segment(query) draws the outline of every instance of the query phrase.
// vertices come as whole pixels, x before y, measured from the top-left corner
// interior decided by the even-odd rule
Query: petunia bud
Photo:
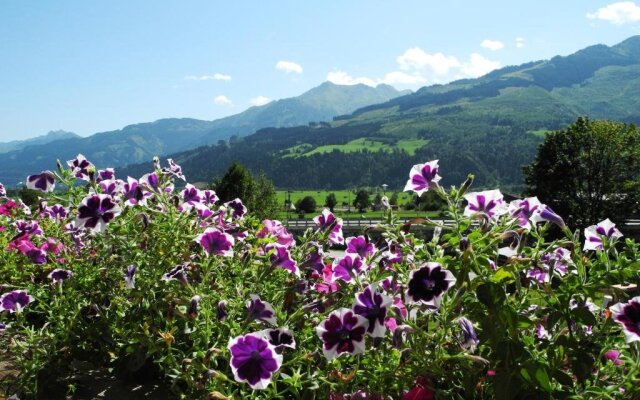
[[[191,300],[190,303],[187,313],[188,317],[192,319],[196,318],[198,314],[198,305],[201,298],[197,295],[194,295]]]
[[[218,302],[217,309],[217,319],[220,323],[221,322],[225,320],[228,314],[228,312],[227,308],[228,302],[224,300],[222,300]]]
[[[459,191],[459,195],[461,196],[465,194],[473,182],[474,180],[474,176],[473,174],[469,174],[467,177],[467,178],[462,185]]]
[[[470,248],[470,241],[468,237],[466,236],[465,236],[461,238],[459,244],[459,248],[461,252],[464,252]]]

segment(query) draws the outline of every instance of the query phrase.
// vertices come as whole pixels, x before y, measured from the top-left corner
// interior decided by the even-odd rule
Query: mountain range
[[[634,36],[614,46],[594,45],[570,55],[503,68],[476,79],[459,80],[448,84],[424,87],[413,93],[359,109],[349,115],[336,117],[328,127],[301,126],[282,129],[268,128],[234,142],[200,148],[172,155],[183,167],[190,180],[208,182],[223,173],[231,162],[240,161],[254,171],[262,170],[280,188],[303,188],[336,189],[387,184],[399,189],[406,182],[407,172],[413,164],[439,158],[444,184],[460,184],[471,171],[478,187],[506,186],[517,190],[522,184],[522,166],[530,162],[546,131],[561,129],[580,116],[640,123],[640,36]],[[148,168],[148,164],[123,168],[122,173],[135,176]]]
[[[339,85],[327,82],[296,97],[273,101],[265,105],[252,107],[238,114],[212,121],[183,118],[162,119],[154,122],[130,125],[115,131],[97,133],[85,138],[73,134],[54,132],[42,137],[16,142],[0,143],[0,166],[0,181],[7,185],[14,185],[24,180],[27,175],[55,167],[56,158],[65,161],[81,153],[99,167],[118,166],[150,160],[154,155],[164,155],[214,143],[234,137],[246,136],[266,127],[287,127],[303,125],[313,122],[330,121],[335,116],[349,113],[364,106],[383,102],[411,91],[399,91],[388,85],[379,85],[375,88],[360,84],[351,86]]]
[[[546,131],[564,128],[579,116],[640,123],[640,36],[634,36],[614,46],[594,45],[571,54],[499,69],[479,78],[459,80],[448,84],[423,87],[414,93],[402,94],[387,86],[372,88],[361,85],[347,87],[326,83],[296,98],[287,99],[248,109],[244,113],[214,121],[171,119],[129,126],[119,131],[96,134],[88,138],[55,141],[43,146],[32,146],[0,155],[0,181],[15,183],[28,173],[52,167],[55,157],[63,160],[81,152],[99,166],[121,166],[131,162],[144,162],[118,168],[118,175],[139,176],[149,170],[151,154],[166,155],[181,164],[190,181],[209,182],[223,173],[233,161],[239,161],[255,172],[262,171],[280,188],[303,188],[336,189],[387,184],[394,188],[402,187],[412,164],[439,158],[444,184],[459,184],[471,172],[476,174],[476,187],[504,186],[516,188],[522,184],[521,166],[531,161]],[[319,111],[315,115],[306,109]]]

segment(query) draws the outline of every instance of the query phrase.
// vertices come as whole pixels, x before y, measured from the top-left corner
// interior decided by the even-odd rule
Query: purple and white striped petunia
[[[414,192],[419,196],[430,189],[437,187],[441,178],[438,174],[439,168],[437,159],[423,164],[417,164],[413,166],[410,172],[410,177],[405,186],[404,191],[408,191],[410,190]]]
[[[5,186],[1,183],[0,184],[0,198],[6,198],[7,195]]]
[[[330,313],[327,318],[316,327],[316,332],[323,343],[323,353],[328,360],[332,360],[337,357],[345,353],[352,355],[363,353],[365,350],[365,338],[368,327],[368,320],[364,317],[355,313],[352,309],[342,308]]]
[[[106,180],[115,180],[115,176],[114,169],[112,168],[108,168],[104,169],[98,170],[96,178],[96,183],[99,183]]]
[[[539,283],[546,283],[550,281],[549,271],[553,268],[554,273],[560,276],[568,274],[569,268],[573,264],[570,251],[564,248],[559,247],[554,250],[543,254],[540,259],[541,264],[531,269],[527,273],[527,277],[531,278]]]
[[[507,213],[507,207],[504,202],[502,193],[497,189],[480,192],[473,192],[464,195],[464,198],[468,203],[464,211],[464,216],[471,216],[477,214],[483,214],[490,219]]]
[[[72,277],[73,276],[73,272],[69,270],[61,269],[55,269],[48,274],[48,278],[51,279],[54,284],[61,284],[66,280]]]
[[[132,206],[139,205],[143,206],[146,205],[146,201],[147,197],[151,196],[151,193],[143,191],[143,189],[139,182],[135,179],[131,177],[127,177],[127,181],[123,182],[122,189],[123,195],[124,193],[123,199],[125,206]]]
[[[261,300],[259,296],[253,294],[250,295],[251,299],[247,300],[246,304],[248,316],[248,320],[258,320],[266,322],[275,326],[277,322],[273,306],[269,303]]]
[[[370,257],[375,253],[376,249],[374,244],[367,241],[365,236],[361,235],[356,237],[350,237],[346,239],[346,243],[347,247],[346,252],[348,254],[358,255],[363,258]]]
[[[204,232],[196,237],[195,241],[198,242],[209,256],[214,255],[229,257],[233,256],[233,246],[235,242],[233,236],[216,228],[207,228]]]
[[[27,234],[30,236],[42,236],[43,232],[38,223],[39,222],[33,221],[17,220],[13,223],[19,235]]]
[[[202,192],[198,188],[191,184],[187,184],[181,193],[182,199],[182,203],[180,207],[181,211],[188,211],[195,207],[200,206],[202,201]]]
[[[233,220],[243,218],[248,211],[246,207],[239,198],[234,199],[228,202],[224,203],[224,207],[232,210],[231,216]]]
[[[621,324],[625,335],[627,344],[636,341],[640,341],[640,296],[632,298],[628,303],[618,303],[611,307],[610,310],[613,314],[613,320]]]
[[[321,215],[315,217],[313,220],[320,230],[325,231],[330,229],[329,234],[329,239],[332,244],[340,244],[344,243],[344,239],[342,229],[343,220],[340,218],[336,218],[333,213],[331,213],[329,209],[324,208]]]
[[[429,262],[417,269],[411,271],[409,278],[408,287],[406,291],[406,296],[407,300],[413,303],[417,303],[421,302],[425,304],[438,306],[443,295],[455,282],[455,278],[451,272],[442,268],[441,264],[434,262]]]
[[[85,197],[82,201],[78,208],[78,214],[75,221],[75,225],[79,228],[87,228],[95,232],[102,232],[108,223],[121,213],[121,208],[115,201],[113,197],[105,194],[93,194]]]
[[[247,382],[252,389],[263,389],[267,387],[271,381],[272,376],[280,367],[282,363],[282,355],[278,354],[273,346],[265,339],[255,334],[247,334],[230,340],[228,348],[231,354],[230,364],[234,377],[237,382]]]
[[[165,168],[162,169],[162,172],[166,175],[174,176],[175,177],[184,181],[186,181],[186,179],[182,171],[182,169],[180,165],[176,164],[173,160],[174,159],[167,159],[167,161],[169,165],[169,167]]]
[[[277,243],[272,243],[267,245],[265,249],[268,253],[274,250],[269,257],[271,264],[272,268],[279,268],[284,269],[295,275],[299,276],[300,272],[297,266],[297,262],[291,258],[290,252],[287,247]]]
[[[263,227],[256,235],[259,238],[264,238],[270,235],[274,236],[277,240],[277,243],[289,248],[295,245],[295,240],[293,236],[279,220],[272,220],[266,219],[262,221]]]
[[[202,194],[202,203],[208,206],[215,204],[219,199],[214,190],[203,190],[201,194]]]
[[[282,354],[285,347],[293,349],[297,348],[293,333],[290,329],[286,328],[278,328],[276,329],[266,329],[255,333],[259,336],[264,338],[269,341],[270,344],[274,346],[275,349],[278,354]]]
[[[29,304],[35,300],[35,299],[24,290],[13,290],[13,291],[5,293],[0,297],[0,312],[5,311],[12,313],[20,312]]]
[[[355,313],[367,319],[368,323],[367,333],[372,337],[384,337],[386,333],[387,329],[385,321],[389,308],[393,302],[392,298],[377,291],[375,285],[369,285],[361,292],[356,294],[355,302],[352,308]]]
[[[75,177],[79,179],[88,181],[90,179],[89,174],[89,169],[94,168],[93,164],[88,161],[82,154],[78,154],[76,158],[72,160],[68,160],[67,164],[70,168],[72,173]]]
[[[125,285],[126,289],[134,289],[135,287],[135,279],[136,269],[137,269],[135,265],[128,265],[127,270],[124,275]]]
[[[187,274],[187,269],[185,264],[181,264],[174,267],[169,271],[162,276],[161,280],[167,282],[175,280],[185,285],[189,284],[188,283]]]
[[[68,209],[63,206],[59,204],[55,204],[55,205],[47,207],[44,211],[48,214],[49,218],[57,220],[61,220],[67,217],[68,213]]]
[[[110,195],[111,196],[118,196],[122,194],[124,182],[120,180],[114,179],[104,179],[106,180],[101,180],[98,184],[101,190],[101,193]]]
[[[534,214],[532,220],[535,222],[550,222],[555,224],[563,230],[566,226],[564,220],[557,214],[547,205],[542,204],[539,208],[539,212]]]
[[[616,225],[608,218],[595,225],[590,226],[584,229],[585,241],[583,250],[604,250],[604,241],[605,239],[610,242],[615,241],[623,236],[621,232],[615,227]]]
[[[332,267],[333,273],[336,279],[340,279],[346,282],[351,282],[353,278],[368,268],[366,264],[363,261],[361,257],[356,255],[346,254],[345,256],[339,259],[335,259]]]
[[[512,201],[508,206],[509,215],[518,221],[518,225],[521,227],[529,230],[532,226],[532,222],[535,223],[536,215],[540,213],[540,209],[542,204],[537,197],[531,197]]]
[[[31,175],[26,178],[26,187],[33,190],[38,190],[44,192],[50,192],[54,190],[55,186],[55,176],[51,171],[47,170],[40,173],[41,174]]]
[[[479,341],[472,322],[468,319],[464,317],[459,317],[458,322],[462,332],[462,340],[460,340],[460,344],[464,349],[472,351],[477,347]]]

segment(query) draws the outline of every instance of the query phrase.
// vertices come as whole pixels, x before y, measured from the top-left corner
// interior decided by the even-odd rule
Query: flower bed
[[[638,282],[640,259],[636,243],[626,239],[608,219],[584,231],[585,239],[565,226],[563,219],[533,197],[506,204],[498,190],[469,193],[472,177],[458,187],[440,187],[437,160],[413,166],[405,189],[419,194],[432,189],[448,203],[450,228],[428,220],[414,221],[435,227],[433,238],[418,238],[387,209],[384,222],[355,237],[343,238],[341,220],[325,210],[315,220],[317,226],[296,240],[278,220],[254,220],[240,199],[220,203],[215,193],[188,185],[176,191],[173,180],[186,180],[179,166],[170,160],[164,169],[156,159],[152,171],[139,179],[118,180],[111,169],[97,171],[81,154],[56,172],[46,171],[27,178],[27,185],[42,192],[42,201],[34,210],[5,197],[0,207],[2,258],[0,265],[0,340],[6,342],[19,375],[1,383],[8,394],[17,393],[21,398],[41,397],[46,393],[73,391],[75,383],[69,372],[74,361],[109,367],[114,374],[147,374],[166,381],[175,397],[224,399],[229,398],[301,399],[633,398],[638,395],[640,322],[640,299],[615,287]],[[326,252],[333,244],[346,244],[346,253],[334,259]]]

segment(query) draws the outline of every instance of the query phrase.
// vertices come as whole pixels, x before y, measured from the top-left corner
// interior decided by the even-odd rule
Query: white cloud
[[[415,47],[407,50],[401,55],[396,58],[396,60],[401,70],[413,70],[428,69],[437,75],[446,75],[451,69],[459,67],[461,65],[455,56],[447,56],[440,52],[432,54],[427,53],[419,47]]]
[[[229,75],[218,73],[213,74],[215,75],[211,75],[193,76],[195,75],[185,76],[184,79],[187,80],[205,81],[208,80],[218,80],[229,81],[233,78]]]
[[[490,60],[477,53],[471,54],[468,62],[464,63],[460,70],[464,77],[475,78],[486,74],[500,67],[500,62]]]
[[[220,96],[215,97],[214,102],[215,104],[224,106],[228,106],[232,105],[232,101],[230,99],[223,95],[218,95]]]
[[[504,44],[502,42],[495,40],[486,39],[481,42],[481,47],[486,48],[493,51],[496,51],[501,49],[504,48]]]
[[[288,61],[278,61],[276,64],[275,68],[279,70],[281,70],[287,73],[291,73],[302,74],[303,70],[302,66],[294,62]]]
[[[261,106],[271,102],[271,99],[267,98],[269,97],[261,96],[256,96],[258,97],[251,98],[249,102],[252,106]]]
[[[335,71],[329,72],[326,79],[331,82],[335,84],[342,85],[349,85],[364,84],[370,86],[376,86],[376,81],[370,78],[362,77],[354,78],[344,71],[337,70]]]
[[[516,40],[516,47],[519,48],[524,48],[525,46],[525,39],[522,37],[517,37]]]
[[[354,77],[342,70],[336,70],[329,72],[326,79],[336,84],[344,85],[365,84],[369,86],[375,86],[379,84],[386,84],[413,88],[427,84],[444,83],[457,79],[479,77],[501,66],[500,62],[489,59],[477,53],[470,54],[468,61],[461,61],[454,56],[437,53],[430,54],[418,47],[414,47],[407,50],[395,59],[400,70],[388,72],[382,78],[362,77]]]
[[[592,19],[597,19],[607,21],[616,25],[621,25],[629,23],[640,22],[640,7],[635,2],[629,1],[624,1],[610,4],[597,10],[596,12],[587,14],[587,18]]]

